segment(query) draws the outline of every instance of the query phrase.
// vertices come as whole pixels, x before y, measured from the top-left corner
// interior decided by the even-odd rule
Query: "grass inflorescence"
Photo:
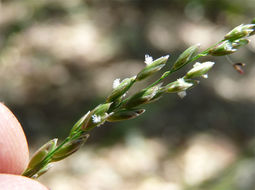
[[[163,79],[182,68],[186,65],[195,61],[201,57],[210,56],[222,56],[234,53],[241,47],[249,43],[248,37],[255,34],[255,18],[251,24],[243,24],[238,26],[225,35],[223,39],[214,45],[199,53],[199,43],[188,48],[179,56],[170,69],[163,73],[160,78],[145,88],[139,91],[132,96],[126,97],[127,91],[137,82],[139,82],[151,76],[155,73],[160,71],[166,64],[169,58],[169,55],[163,56],[155,60],[150,55],[145,55],[145,60],[146,66],[135,76],[123,80],[117,79],[113,82],[113,89],[104,102],[88,112],[76,122],[71,129],[68,137],[61,143],[57,146],[57,139],[51,140],[36,151],[22,175],[27,177],[36,178],[48,171],[48,170],[52,165],[52,163],[62,160],[74,153],[84,144],[89,137],[88,132],[96,127],[103,125],[106,122],[117,122],[135,118],[139,116],[145,112],[142,106],[158,100],[164,95],[170,93],[176,93],[182,98],[186,96],[186,91],[199,84],[199,77],[208,78],[207,72],[214,66],[214,62],[209,61],[202,63],[197,62],[193,66],[185,75],[167,84],[163,84]],[[233,67],[237,69],[240,68],[236,66]]]

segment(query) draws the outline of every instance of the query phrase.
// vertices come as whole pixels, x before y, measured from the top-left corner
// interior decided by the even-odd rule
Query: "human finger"
[[[20,124],[16,118],[13,114],[6,106],[1,103],[0,104],[0,173],[21,174],[27,165],[28,164],[29,156],[27,141],[22,128]]]
[[[48,189],[37,181],[26,177],[16,175],[6,174],[0,174],[0,189],[7,190],[48,190]]]

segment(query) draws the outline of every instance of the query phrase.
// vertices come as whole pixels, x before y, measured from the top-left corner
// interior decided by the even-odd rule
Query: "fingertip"
[[[29,154],[27,142],[25,135],[22,128],[20,124],[16,118],[13,114],[4,104],[0,103],[0,173],[2,173],[21,174],[27,166],[29,158]]]
[[[0,189],[17,190],[50,190],[44,186],[37,181],[26,177],[16,175],[6,174],[0,174]]]

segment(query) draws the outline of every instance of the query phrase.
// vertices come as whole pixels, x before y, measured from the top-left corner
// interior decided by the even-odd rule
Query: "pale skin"
[[[17,190],[47,190],[49,189],[38,182],[29,178],[21,176],[21,174],[27,166],[29,159],[29,152],[25,135],[22,128],[20,124],[16,118],[12,113],[4,104],[0,103],[0,189]]]

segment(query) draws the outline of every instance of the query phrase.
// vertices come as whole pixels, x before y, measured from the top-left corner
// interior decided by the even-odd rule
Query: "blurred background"
[[[103,101],[112,89],[113,79],[135,76],[144,66],[144,55],[148,53],[155,58],[168,54],[171,54],[167,67],[171,65],[182,51],[192,44],[201,43],[201,50],[206,48],[222,39],[225,34],[234,27],[242,23],[250,23],[254,17],[255,5],[253,0],[130,0],[2,0],[0,6],[0,99],[13,111],[23,126],[28,139],[31,154],[40,146],[50,139],[57,137],[62,141],[67,135],[72,125],[85,113]],[[78,152],[69,158],[56,164],[50,171],[38,180],[54,190],[84,189],[93,190],[194,190],[255,190],[255,184],[255,64],[255,37],[252,42],[230,57],[234,62],[246,62],[245,75],[238,74],[224,57],[208,57],[200,61],[215,61],[216,65],[209,74],[209,80],[202,79],[199,86],[189,91],[187,96],[182,100],[175,94],[166,96],[156,103],[145,106],[147,111],[139,118],[121,123],[107,123],[103,126],[92,131],[87,144]],[[152,78],[136,85],[135,89],[139,89],[149,84],[160,75],[156,75]],[[179,77],[192,66],[191,65],[169,78],[169,82]]]

